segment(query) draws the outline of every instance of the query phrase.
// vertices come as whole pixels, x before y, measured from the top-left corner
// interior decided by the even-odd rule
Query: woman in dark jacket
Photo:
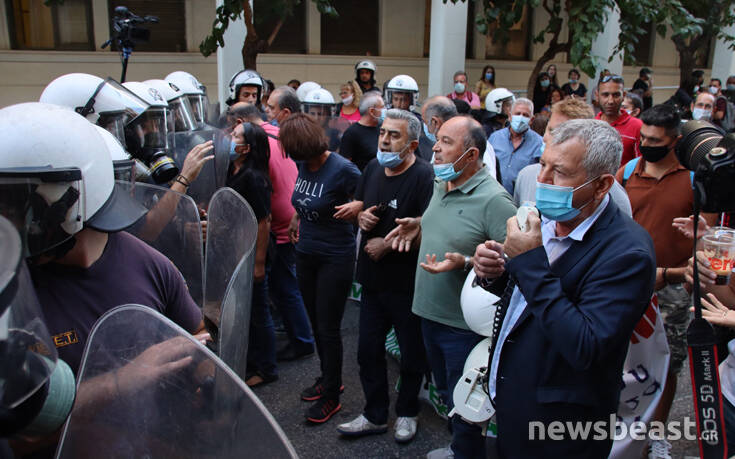
[[[533,95],[534,113],[538,113],[549,104],[550,96],[552,90],[550,76],[545,72],[540,72],[537,78]]]

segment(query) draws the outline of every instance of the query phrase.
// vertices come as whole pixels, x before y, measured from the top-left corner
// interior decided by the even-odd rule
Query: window
[[[114,17],[114,11],[117,6],[126,6],[130,11],[138,16],[155,16],[159,18],[159,23],[146,23],[142,27],[150,30],[150,41],[146,43],[136,43],[134,51],[163,52],[181,52],[186,51],[186,37],[185,30],[186,26],[185,7],[185,0],[108,0],[108,9],[110,18]],[[110,21],[110,30],[112,34],[112,21]],[[117,46],[113,45],[113,49],[117,50]]]
[[[8,2],[10,9],[9,20],[11,39],[11,45],[13,49],[47,49],[70,50],[93,50],[92,36],[91,7],[89,0],[65,0],[62,5],[45,6],[42,0],[12,0]]]
[[[522,15],[522,19],[514,25],[509,31],[509,39],[507,43],[494,42],[492,38],[494,31],[498,26],[495,24],[491,24],[486,35],[485,58],[490,59],[521,60],[529,60],[529,55],[531,16],[531,10],[526,6]]]
[[[307,5],[310,0],[305,0],[295,5],[291,16],[285,16],[282,24],[267,51],[269,53],[283,53],[306,54],[306,27]],[[282,13],[272,7],[280,3],[269,0],[254,0],[254,18],[256,31],[260,40],[268,40],[280,21]]]
[[[366,0],[358,2],[347,0],[331,0],[339,15],[338,19],[322,15],[321,20],[321,54],[352,55],[379,55],[379,0]]]

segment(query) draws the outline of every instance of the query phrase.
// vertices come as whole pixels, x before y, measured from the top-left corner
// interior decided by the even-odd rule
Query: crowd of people
[[[121,83],[84,74],[67,74],[48,84],[38,103],[0,109],[0,130],[6,133],[32,122],[33,129],[72,130],[84,149],[52,141],[39,146],[19,137],[0,151],[0,183],[17,168],[35,169],[72,167],[82,170],[76,192],[40,194],[62,219],[42,222],[54,231],[33,254],[31,273],[51,335],[75,337],[57,350],[76,373],[91,325],[105,312],[125,302],[151,306],[206,343],[207,319],[175,268],[162,255],[124,231],[146,212],[126,199],[113,178],[136,177],[190,195],[208,167],[226,157],[222,182],[248,202],[257,223],[245,383],[253,388],[278,381],[278,363],[318,355],[320,371],[299,396],[310,404],[304,415],[310,423],[326,423],[341,407],[342,383],[343,353],[341,323],[352,281],[362,284],[357,360],[365,406],[358,417],[335,427],[342,436],[387,433],[390,407],[385,341],[392,328],[400,350],[400,387],[395,404],[394,440],[411,442],[419,426],[419,390],[427,374],[450,411],[470,353],[485,339],[486,394],[494,405],[497,438],[487,442],[487,427],[456,414],[450,417],[451,444],[427,454],[429,458],[484,457],[491,447],[502,457],[607,457],[614,439],[529,440],[529,422],[561,420],[606,421],[618,410],[623,366],[634,329],[654,300],[664,324],[670,357],[666,379],[646,421],[666,421],[675,395],[677,377],[685,361],[693,262],[700,263],[707,318],[716,325],[724,349],[735,324],[728,307],[735,304],[735,284],[717,285],[702,252],[693,260],[692,175],[676,158],[684,121],[708,121],[723,134],[735,130],[735,77],[706,80],[698,70],[666,103],[654,105],[652,72],[645,67],[629,91],[622,77],[602,71],[593,88],[586,88],[577,69],[571,69],[562,85],[554,63],[539,74],[529,99],[496,85],[497,71],[486,65],[475,85],[463,69],[454,73],[452,93],[421,99],[415,79],[398,74],[378,88],[375,63],[365,59],[354,65],[355,77],[340,86],[338,100],[318,83],[293,80],[279,88],[252,69],[233,75],[226,108],[211,115],[204,86],[192,75],[177,71],[160,80]],[[469,275],[473,285],[497,296],[491,334],[478,334],[460,298]],[[652,438],[637,451],[651,458],[671,458],[666,438]],[[725,386],[735,374],[735,364],[723,369],[726,420],[735,418],[733,389]],[[117,139],[122,158],[110,157],[92,125],[104,128]],[[703,214],[700,236],[713,226],[730,224],[727,215]],[[2,196],[4,215],[23,228],[22,210]],[[274,312],[288,335],[288,345],[276,350]],[[536,209],[520,224],[518,207]],[[196,199],[202,219],[208,214],[206,200]],[[78,199],[85,209],[72,217]]]

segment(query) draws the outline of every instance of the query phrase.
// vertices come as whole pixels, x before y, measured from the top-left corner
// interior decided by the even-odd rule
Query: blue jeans
[[[273,375],[277,374],[276,364],[275,333],[274,327],[268,303],[268,295],[267,276],[263,282],[253,282],[253,288],[250,326],[250,331],[248,355],[248,371],[257,371],[265,375]]]
[[[471,351],[483,338],[469,330],[460,329],[422,318],[422,328],[427,358],[430,367],[438,390],[450,410],[454,407],[453,400],[453,393],[456,383],[463,374],[464,364]],[[479,426],[466,423],[457,416],[453,416],[451,420],[453,435],[451,446],[456,458],[485,458],[485,441]]]
[[[314,342],[309,321],[298,284],[295,263],[296,258],[294,245],[290,243],[282,244],[273,244],[272,263],[269,267],[269,290],[271,298],[281,315],[288,335],[290,345],[297,350],[313,350]]]

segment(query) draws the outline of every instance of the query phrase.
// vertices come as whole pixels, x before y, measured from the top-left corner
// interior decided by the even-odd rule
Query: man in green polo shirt
[[[417,268],[412,311],[422,318],[423,338],[435,382],[447,405],[453,407],[452,394],[456,383],[462,375],[464,363],[470,352],[483,337],[472,332],[464,321],[460,304],[460,293],[468,271],[473,266],[471,257],[477,245],[487,240],[505,240],[507,219],[515,215],[516,211],[512,198],[498,182],[490,176],[482,161],[486,140],[482,126],[471,118],[459,116],[449,119],[439,129],[434,147],[434,171],[437,178],[430,203],[422,218],[397,219],[398,227],[386,236],[396,250],[408,250],[420,240],[419,259],[426,258]],[[428,457],[450,457],[454,454],[463,457],[484,457],[484,439],[478,426],[467,424],[455,415],[452,420],[453,438],[450,447],[432,451]],[[438,262],[436,254],[445,259]]]

